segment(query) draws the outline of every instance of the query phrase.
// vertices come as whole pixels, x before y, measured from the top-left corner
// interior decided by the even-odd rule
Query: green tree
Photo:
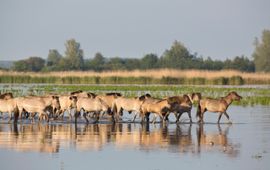
[[[48,57],[47,60],[47,64],[45,65],[50,66],[56,66],[58,65],[60,60],[62,57],[62,56],[56,49],[52,49],[50,50],[49,51]]]
[[[128,58],[126,59],[125,60],[125,66],[127,70],[131,70],[140,69],[141,60],[140,59],[132,58]]]
[[[223,69],[231,69],[243,71],[250,72],[254,72],[255,70],[254,62],[250,60],[246,57],[242,56],[241,57],[237,56],[232,60],[228,59],[223,62]]]
[[[161,58],[160,62],[161,67],[183,69],[189,68],[188,67],[187,63],[189,62],[187,61],[192,59],[192,54],[191,56],[188,50],[181,42],[175,41],[169,50],[166,50]]]
[[[67,68],[71,70],[82,70],[83,68],[84,63],[83,56],[83,51],[84,50],[80,49],[80,43],[76,42],[75,39],[70,39],[69,41],[68,39],[65,45],[66,47],[65,55],[66,61],[67,62],[65,66]]]
[[[107,62],[109,63],[106,63],[106,69],[111,70],[122,70],[126,69],[125,64],[125,59],[124,59],[117,57],[112,57],[114,58],[109,58],[111,59]]]
[[[21,60],[14,62],[13,69],[13,70],[18,71],[32,71],[37,72],[42,70],[45,65],[45,60],[39,57],[29,57],[28,59],[22,60]]]
[[[157,68],[158,62],[158,56],[154,54],[148,54],[144,56],[141,60],[141,67],[139,68],[146,69],[150,69]]]
[[[18,60],[20,61],[16,61],[13,63],[12,70],[17,71],[27,71],[28,69],[27,62],[26,64],[25,60]]]
[[[97,52],[95,55],[95,57],[93,59],[89,60],[85,63],[85,69],[90,70],[101,71],[105,68],[106,58],[104,57],[103,56],[100,52]]]
[[[262,32],[261,43],[256,37],[255,42],[255,49],[252,56],[253,56],[254,60],[255,66],[256,71],[259,71],[270,72],[270,30],[265,30]]]
[[[209,57],[208,56],[206,60],[204,60],[204,67],[202,68],[209,70],[221,70],[223,67],[223,62],[219,60],[213,60]]]

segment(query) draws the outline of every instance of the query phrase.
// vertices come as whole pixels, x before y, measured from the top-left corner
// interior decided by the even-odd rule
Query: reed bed
[[[162,69],[157,69],[155,70],[149,70],[119,71],[106,71],[102,72],[84,71],[51,72],[41,72],[37,73],[31,72],[22,72],[4,71],[0,71],[0,83],[41,83],[64,84],[172,84],[203,85],[207,84],[214,85],[231,85],[254,84],[270,84],[270,73],[251,73],[241,72],[233,70],[212,71],[200,70],[184,70]]]

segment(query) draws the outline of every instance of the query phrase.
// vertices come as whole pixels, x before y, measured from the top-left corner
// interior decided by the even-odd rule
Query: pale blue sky
[[[260,37],[263,29],[270,29],[270,0],[264,0],[161,0],[68,0],[0,0],[0,60],[15,60],[35,56],[46,58],[48,53],[49,49],[58,49],[60,53],[64,54],[65,49],[64,44],[67,39],[74,38],[80,43],[85,54],[85,58],[89,58],[93,57],[95,53],[99,51],[106,57],[135,57],[139,58],[148,53],[154,53],[161,55],[164,51],[170,47],[174,40],[178,40],[184,43],[192,53],[196,52],[205,57],[210,56],[215,59],[222,59],[231,58],[237,55],[242,55],[251,56],[254,48],[253,43],[255,37]]]

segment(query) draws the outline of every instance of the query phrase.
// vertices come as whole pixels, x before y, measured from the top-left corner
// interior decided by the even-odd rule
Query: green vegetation
[[[264,30],[262,34],[261,42],[259,42],[257,38],[255,41],[255,50],[253,54],[254,62],[256,67],[256,71],[259,71],[270,72],[270,30]]]
[[[119,92],[126,96],[130,97],[139,96],[143,94],[148,93],[152,94],[153,96],[162,98],[168,96],[179,95],[186,94],[194,92],[201,92],[204,97],[211,97],[215,98],[224,96],[230,92],[235,91],[244,98],[239,102],[233,102],[237,105],[247,106],[258,105],[270,105],[270,89],[266,87],[244,87],[222,86],[190,86],[168,85],[36,85],[32,84],[28,85],[16,85],[2,85],[0,93],[7,92],[13,92],[16,96],[29,95],[29,94],[40,95],[51,93],[63,94],[78,90],[80,90],[97,93],[99,94],[109,92]]]
[[[202,78],[198,77],[190,78],[178,77],[180,78],[168,77],[157,78],[147,77],[120,77],[114,76],[110,77],[90,76],[78,77],[80,76],[67,76],[63,77],[51,76],[46,76],[14,75],[0,75],[0,83],[23,83],[27,84],[31,83],[46,84],[139,84],[143,85],[150,84],[159,84],[190,85],[233,85],[256,84],[270,84],[270,79],[260,79],[260,80],[248,78],[249,79],[244,79],[240,76],[234,76],[227,78],[228,77],[210,78]]]

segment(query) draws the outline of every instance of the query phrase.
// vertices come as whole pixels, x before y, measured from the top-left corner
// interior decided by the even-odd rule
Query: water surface
[[[224,123],[216,124],[217,114],[207,112],[205,115],[206,124],[201,125],[197,124],[188,124],[187,115],[183,115],[181,124],[172,123],[165,125],[158,124],[142,125],[138,123],[130,123],[131,115],[125,114],[123,123],[112,124],[105,120],[98,124],[85,124],[82,119],[78,124],[64,122],[39,123],[20,122],[16,125],[6,123],[7,120],[1,120],[0,127],[0,161],[1,169],[114,169],[141,169],[150,170],[187,169],[270,169],[270,106],[264,106],[246,107],[236,106],[232,106],[227,110],[233,122],[232,125]],[[174,120],[173,115],[170,115],[170,121]],[[195,115],[196,109],[193,109],[192,115]],[[222,122],[227,122],[223,117]]]

